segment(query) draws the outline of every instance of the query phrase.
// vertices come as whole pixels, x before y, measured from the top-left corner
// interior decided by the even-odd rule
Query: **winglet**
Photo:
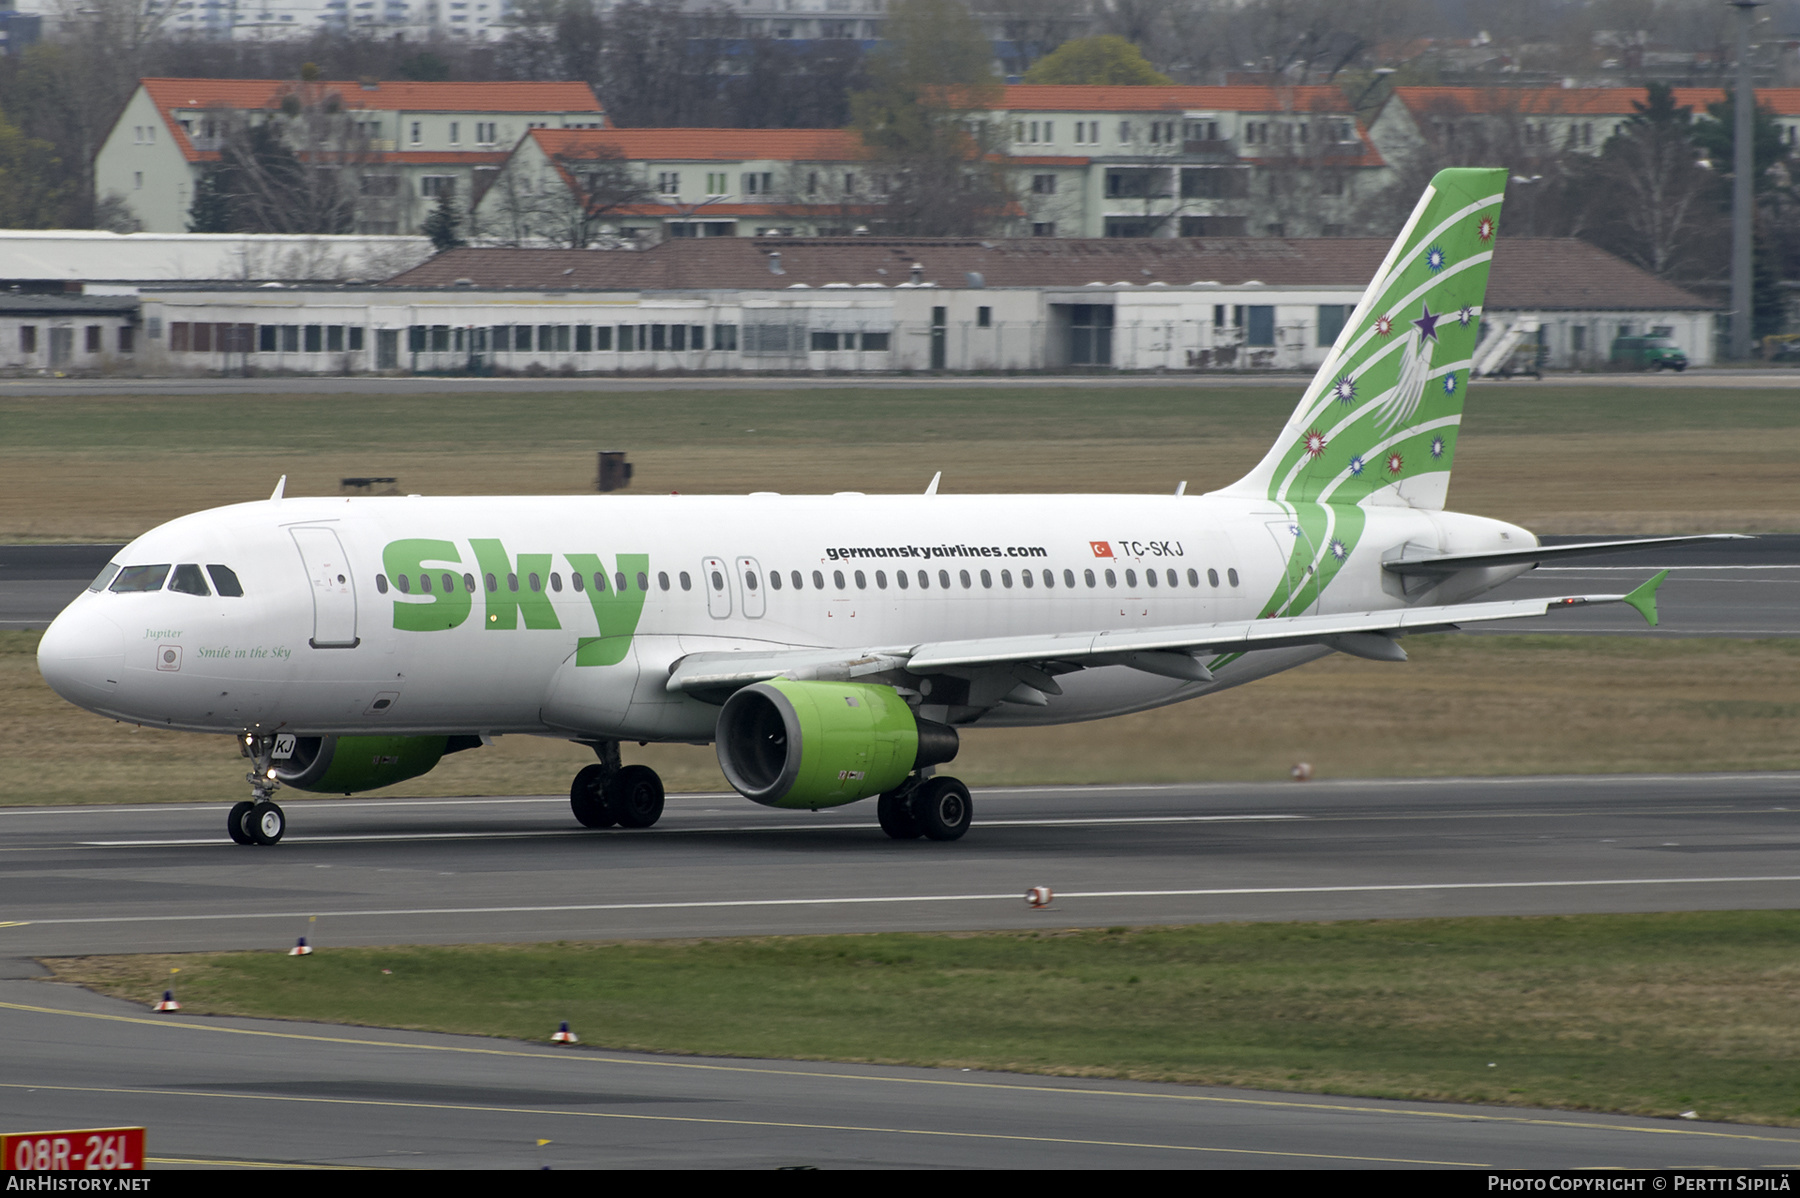
[[[1669,574],[1670,570],[1664,569],[1625,596],[1622,601],[1639,611],[1651,627],[1657,626],[1659,621],[1656,603],[1656,593]]]
[[[278,501],[283,498],[287,477],[284,473],[279,479],[270,497],[270,501]]]

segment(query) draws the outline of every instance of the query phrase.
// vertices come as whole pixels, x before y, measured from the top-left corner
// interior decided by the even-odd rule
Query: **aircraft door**
[[[742,588],[742,613],[749,618],[760,618],[765,614],[766,601],[763,589],[766,579],[756,559],[748,557],[740,557],[734,560],[738,581]]]
[[[702,582],[706,589],[709,614],[716,619],[725,619],[731,615],[732,607],[729,573],[729,568],[723,559],[716,557],[705,557],[702,566]]]
[[[1296,616],[1310,613],[1316,606],[1316,596],[1302,608],[1288,608],[1286,599],[1301,590],[1313,575],[1317,554],[1311,538],[1297,518],[1267,523],[1267,527],[1278,548],[1283,581],[1281,590],[1282,608],[1279,614]]]
[[[310,579],[314,610],[314,628],[310,643],[313,648],[355,648],[358,644],[356,599],[353,573],[336,532],[330,528],[297,527],[290,530]]]

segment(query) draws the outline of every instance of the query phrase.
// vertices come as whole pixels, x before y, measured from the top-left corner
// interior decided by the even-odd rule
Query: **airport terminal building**
[[[353,373],[948,372],[1306,370],[1321,363],[1389,246],[1379,239],[849,239],[676,239],[647,250],[462,249],[445,252],[380,284],[151,283],[138,288],[142,329],[130,352],[96,366],[132,373]],[[1659,332],[1675,339],[1695,365],[1713,361],[1714,306],[1580,241],[1515,238],[1494,259],[1483,335],[1535,341],[1552,369],[1598,367],[1616,336]],[[0,367],[31,369],[16,337],[0,330]]]

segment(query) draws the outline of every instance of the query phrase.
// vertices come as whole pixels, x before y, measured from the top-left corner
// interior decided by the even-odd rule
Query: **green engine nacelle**
[[[328,736],[298,738],[292,758],[273,763],[276,778],[287,787],[311,792],[347,794],[393,785],[431,771],[445,754],[480,745],[478,736]]]
[[[840,805],[893,789],[916,768],[952,760],[959,746],[954,728],[918,719],[892,687],[866,684],[776,680],[740,688],[724,705],[716,727],[716,749],[723,772],[734,788],[749,799],[768,806],[810,809]]]

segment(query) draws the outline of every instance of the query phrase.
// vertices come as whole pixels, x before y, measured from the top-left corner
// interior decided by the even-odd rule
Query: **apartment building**
[[[200,177],[220,160],[223,140],[243,122],[280,124],[285,141],[300,154],[329,155],[357,176],[356,228],[338,231],[375,235],[415,234],[444,192],[463,198],[476,194],[482,172],[496,171],[526,132],[535,129],[601,129],[605,122],[603,109],[583,83],[455,83],[177,79],[143,79],[100,148],[95,165],[95,196],[122,195],[147,232],[185,232]]]
[[[1643,88],[1396,87],[1367,131],[1377,151],[1389,160],[1398,162],[1427,145],[1481,147],[1527,155],[1570,151],[1598,155],[1607,140],[1620,131],[1647,96]],[[1757,105],[1773,112],[1788,151],[1800,148],[1800,88],[1758,88]],[[1691,109],[1695,119],[1706,118],[1708,106],[1726,99],[1723,88],[1673,88],[1674,103]]]
[[[1329,87],[1159,87],[1018,85],[1006,87],[999,108],[968,118],[971,133],[1003,156],[1014,201],[1005,220],[1007,235],[1055,237],[1344,236],[1360,203],[1386,183],[1390,173],[1338,89]],[[600,212],[598,223],[610,234],[655,239],[684,236],[839,235],[879,227],[888,184],[887,168],[869,158],[853,132],[837,130],[645,129],[568,132],[531,130],[481,197],[475,215],[479,236],[513,242],[572,240],[562,233],[575,211]],[[606,202],[620,162],[629,164],[650,200],[627,206]]]

